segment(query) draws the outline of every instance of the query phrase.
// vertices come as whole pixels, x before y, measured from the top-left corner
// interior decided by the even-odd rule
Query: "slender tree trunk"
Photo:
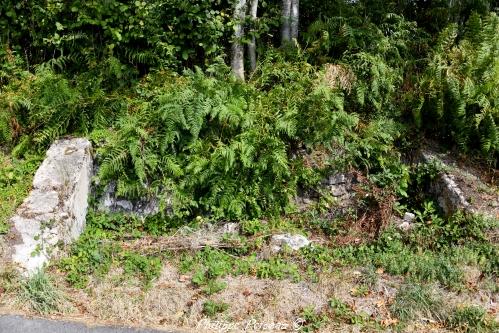
[[[236,4],[234,15],[235,26],[234,27],[234,40],[232,46],[232,54],[231,67],[234,75],[240,80],[244,81],[244,47],[241,41],[244,35],[243,23],[245,18],[246,6],[247,0],[238,0]]]
[[[256,39],[254,35],[253,35],[249,44],[248,45],[248,54],[250,62],[250,68],[252,72],[256,69]],[[250,13],[253,28],[253,30],[256,23],[257,18],[258,0],[251,0]]]
[[[290,31],[291,39],[298,39],[299,27],[299,0],[291,0],[291,4],[290,23]]]
[[[282,17],[281,38],[281,42],[283,45],[289,42],[291,38],[290,16],[291,12],[291,4],[292,0],[283,0],[282,5]]]

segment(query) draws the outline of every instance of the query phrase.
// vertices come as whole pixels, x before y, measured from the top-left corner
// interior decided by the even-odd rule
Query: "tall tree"
[[[256,38],[254,34],[255,25],[256,25],[257,16],[258,4],[258,0],[251,0],[250,11],[251,23],[253,31],[253,33],[251,37],[251,39],[248,45],[248,55],[250,62],[250,68],[253,72],[256,68]]]
[[[299,26],[299,0],[291,0],[291,4],[290,23],[290,34],[292,39],[296,39],[298,38]]]
[[[244,30],[243,25],[246,15],[247,0],[237,0],[234,13],[234,39],[232,45],[232,55],[231,66],[233,74],[239,79],[244,81],[245,78],[244,73],[244,47],[242,43],[242,39],[244,36]]]
[[[287,43],[291,40],[291,28],[290,24],[291,6],[292,0],[283,0],[282,3],[282,16],[281,37],[281,41],[283,45]]]

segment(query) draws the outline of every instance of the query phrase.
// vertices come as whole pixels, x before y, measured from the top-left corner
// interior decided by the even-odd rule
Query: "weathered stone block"
[[[79,138],[58,140],[50,147],[42,164],[35,174],[33,182],[33,189],[18,209],[15,216],[11,218],[15,237],[12,249],[12,260],[25,273],[30,274],[43,266],[57,251],[56,244],[61,243],[68,244],[75,240],[84,230],[88,203],[87,203],[92,172],[91,144],[87,139]]]

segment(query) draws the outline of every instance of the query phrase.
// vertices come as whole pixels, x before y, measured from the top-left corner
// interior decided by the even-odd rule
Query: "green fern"
[[[456,40],[458,33],[457,25],[451,25],[441,33],[438,44],[430,60],[428,68],[420,84],[419,90],[424,94],[426,117],[437,119],[436,123],[432,124],[433,128],[442,131],[444,136],[451,137],[455,144],[463,150],[475,149],[479,148],[486,157],[492,160],[496,160],[499,153],[499,147],[497,139],[499,112],[496,104],[499,99],[499,89],[497,83],[499,79],[499,19],[496,14],[492,13],[482,18],[475,14],[470,17],[464,31],[464,37],[460,40]]]
[[[342,136],[356,126],[358,118],[343,111],[343,93],[321,84],[319,78],[302,63],[281,63],[285,68],[275,69],[275,63],[269,60],[264,66],[262,74],[252,84],[242,84],[233,80],[228,70],[224,68],[215,76],[209,76],[199,70],[185,72],[182,77],[173,77],[168,74],[156,74],[137,88],[137,95],[129,109],[134,111],[120,117],[107,135],[103,133],[97,136],[102,139],[97,154],[101,161],[99,176],[102,182],[118,181],[118,194],[133,197],[155,193],[170,193],[175,213],[181,215],[202,211],[219,218],[236,218],[260,216],[264,214],[278,214],[288,207],[297,187],[301,174],[291,171],[303,162],[290,158],[295,141],[308,146],[320,145],[328,146],[341,141]],[[146,93],[154,88],[155,94]]]

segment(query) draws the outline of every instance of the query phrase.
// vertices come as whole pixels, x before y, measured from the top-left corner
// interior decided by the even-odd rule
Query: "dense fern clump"
[[[499,17],[493,13],[483,18],[477,15],[472,15],[468,22],[463,36],[458,39],[458,29],[457,25],[452,25],[443,31],[420,86],[422,104],[415,114],[416,122],[432,131],[435,136],[448,138],[465,151],[476,148],[480,148],[483,154],[496,162],[499,152],[499,71]]]
[[[352,73],[351,91],[348,108],[372,116],[382,115],[392,117],[400,116],[405,106],[401,97],[405,77],[415,64],[415,56],[424,40],[424,35],[417,27],[414,22],[409,22],[402,17],[394,14],[386,14],[380,24],[371,23],[368,18],[352,17],[322,17],[311,24],[306,34],[306,38],[309,45],[308,51],[312,61],[319,63],[339,63]]]
[[[218,67],[207,76],[199,70],[186,72],[182,77],[168,74],[158,74],[147,78],[137,89],[137,96],[126,115],[120,118],[112,129],[94,133],[94,139],[101,144],[98,153],[102,161],[99,176],[103,181],[117,180],[119,196],[141,196],[162,192],[173,196],[173,202],[177,213],[207,212],[219,217],[235,218],[278,213],[287,207],[301,178],[308,176],[302,158],[296,154],[299,148],[321,145],[333,147],[334,142],[353,130],[358,121],[356,116],[347,114],[343,109],[341,91],[330,88],[307,66],[282,62],[286,69],[273,70],[271,60],[253,84],[243,84],[234,81],[225,67]]]

